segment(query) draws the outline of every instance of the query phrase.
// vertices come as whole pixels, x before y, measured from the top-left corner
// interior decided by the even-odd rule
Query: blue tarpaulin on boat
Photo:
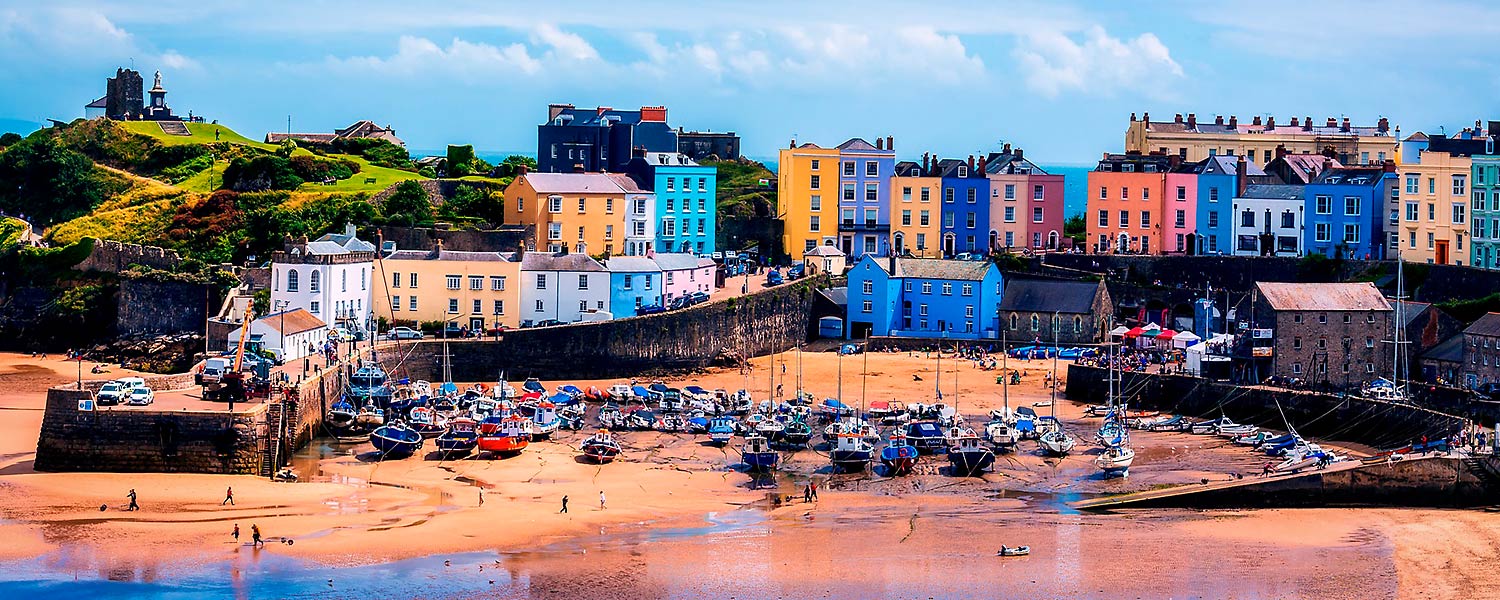
[[[558,406],[572,404],[582,401],[579,398],[565,393],[555,393],[547,399],[554,404]]]
[[[456,393],[458,388],[454,383],[450,382],[445,382],[439,386],[437,391],[442,394],[451,394]]]
[[[641,386],[632,386],[632,394],[637,397],[642,398],[648,398],[653,396],[653,392]]]
[[[1014,427],[1017,431],[1024,432],[1034,431],[1035,429],[1034,421],[1030,420],[1018,420]]]

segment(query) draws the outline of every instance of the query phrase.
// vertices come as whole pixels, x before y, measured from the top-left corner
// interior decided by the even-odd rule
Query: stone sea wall
[[[57,387],[49,390],[34,466],[40,471],[179,472],[225,474],[255,474],[260,468],[260,409],[243,412],[180,412],[106,409],[89,411],[79,411],[79,401],[93,397],[91,391]]]
[[[448,341],[454,380],[459,381],[495,381],[503,371],[511,381],[532,377],[547,379],[569,379],[637,376],[737,364],[741,357],[762,355],[786,350],[809,339],[810,313],[815,287],[827,280],[818,276],[745,296],[726,299],[668,313],[554,327],[508,331],[498,339]],[[430,340],[383,349],[378,358],[394,376],[436,381],[441,379],[442,340]]]

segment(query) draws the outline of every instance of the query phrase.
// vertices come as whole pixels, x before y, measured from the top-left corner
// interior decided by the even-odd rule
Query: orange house
[[[1087,234],[1086,245],[1093,253],[1157,254],[1164,252],[1163,235],[1164,201],[1166,197],[1166,175],[1175,166],[1178,159],[1163,155],[1121,154],[1105,154],[1096,167],[1088,176],[1088,209],[1085,217]]]

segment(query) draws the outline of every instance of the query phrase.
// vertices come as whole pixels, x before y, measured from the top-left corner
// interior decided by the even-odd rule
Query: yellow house
[[[838,228],[839,149],[835,148],[822,148],[810,143],[797,147],[793,141],[792,147],[780,150],[778,160],[778,198],[780,215],[784,223],[783,246],[793,261],[801,261],[805,253],[821,244],[832,245],[836,243]]]
[[[1470,179],[1472,160],[1468,155],[1420,149],[1400,169],[1400,247],[1401,257],[1404,261],[1459,265],[1467,264],[1470,254],[1469,223]]]
[[[913,162],[906,161],[896,164],[895,174],[888,187],[892,238],[891,244],[898,256],[909,252],[913,257],[927,258],[941,258],[941,252],[941,205],[938,199],[942,188],[941,178],[923,176],[923,167]]]
[[[1342,165],[1381,165],[1388,159],[1399,163],[1399,126],[1393,129],[1388,119],[1381,117],[1375,126],[1356,126],[1346,117],[1340,121],[1331,117],[1320,123],[1314,123],[1310,116],[1279,122],[1274,116],[1264,119],[1256,115],[1248,122],[1242,122],[1235,116],[1216,116],[1213,122],[1199,121],[1195,113],[1177,114],[1169,121],[1150,121],[1148,112],[1138,121],[1133,113],[1126,135],[1126,152],[1155,153],[1180,156],[1184,162],[1196,162],[1215,155],[1245,156],[1249,162],[1263,165],[1275,159],[1277,147],[1283,147],[1291,154],[1324,154],[1330,152]]]
[[[434,251],[399,250],[375,261],[374,269],[376,285],[372,304],[377,318],[412,321],[449,321],[470,329],[488,330],[497,327],[516,328],[520,319],[520,263],[511,253],[458,251],[444,250],[440,239]]]
[[[507,217],[506,221],[536,226],[537,249],[545,249],[550,252],[570,251],[588,255],[622,254],[625,246],[627,205],[625,201],[626,191],[607,173],[527,173],[516,177],[505,193],[505,212],[516,220]]]

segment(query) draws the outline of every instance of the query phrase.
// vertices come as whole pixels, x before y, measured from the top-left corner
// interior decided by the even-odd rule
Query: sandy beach
[[[503,596],[650,598],[667,596],[804,597],[1035,597],[1468,598],[1500,596],[1491,568],[1500,540],[1494,516],[1480,511],[1341,509],[1227,511],[1143,510],[1081,515],[1065,507],[1069,499],[1254,473],[1264,460],[1216,438],[1175,433],[1137,433],[1137,462],[1128,479],[1100,479],[1087,450],[1060,461],[1035,455],[1033,441],[997,461],[997,471],[980,478],[949,478],[930,456],[911,478],[828,474],[826,457],[810,450],[796,453],[774,479],[758,481],[729,467],[738,457],[690,435],[644,432],[618,434],[626,449],[620,461],[602,467],[577,461],[576,445],[588,432],[563,432],[511,459],[373,461],[368,443],[316,442],[292,462],[303,482],[275,483],[249,476],[33,472],[31,465],[46,386],[73,380],[75,363],[11,354],[0,360],[0,495],[6,498],[0,517],[0,573],[11,571],[2,581],[26,581],[15,569],[35,569],[107,580],[167,582],[227,565],[236,585],[252,591],[278,589],[258,568],[288,560],[340,574],[387,563],[454,573],[410,592],[423,597],[459,596],[490,589]],[[822,398],[841,394],[847,404],[885,400],[932,402],[939,379],[946,399],[977,424],[1006,397],[993,372],[945,357],[941,379],[931,356],[894,352],[843,358],[826,352],[801,354],[801,386]],[[773,371],[788,396],[797,388],[798,356],[787,352],[769,372],[770,357],[757,358],[749,375],[728,369],[667,382],[766,394]],[[1043,378],[1052,363],[1010,361],[1025,377],[1007,390],[1011,407],[1047,401]],[[1099,420],[1082,418],[1082,406],[1060,401],[1057,414],[1081,437],[1090,437]],[[1000,545],[1031,545],[1030,557],[1002,559],[993,556]],[[802,503],[801,488],[811,480],[821,485],[817,503]],[[252,523],[269,537],[264,550],[247,546]],[[124,512],[130,488],[138,493],[142,511]],[[227,487],[234,487],[235,506],[221,506]],[[776,507],[770,498],[795,495],[793,503]],[[604,387],[617,381],[565,382]],[[238,543],[229,534],[237,523],[243,532]]]

